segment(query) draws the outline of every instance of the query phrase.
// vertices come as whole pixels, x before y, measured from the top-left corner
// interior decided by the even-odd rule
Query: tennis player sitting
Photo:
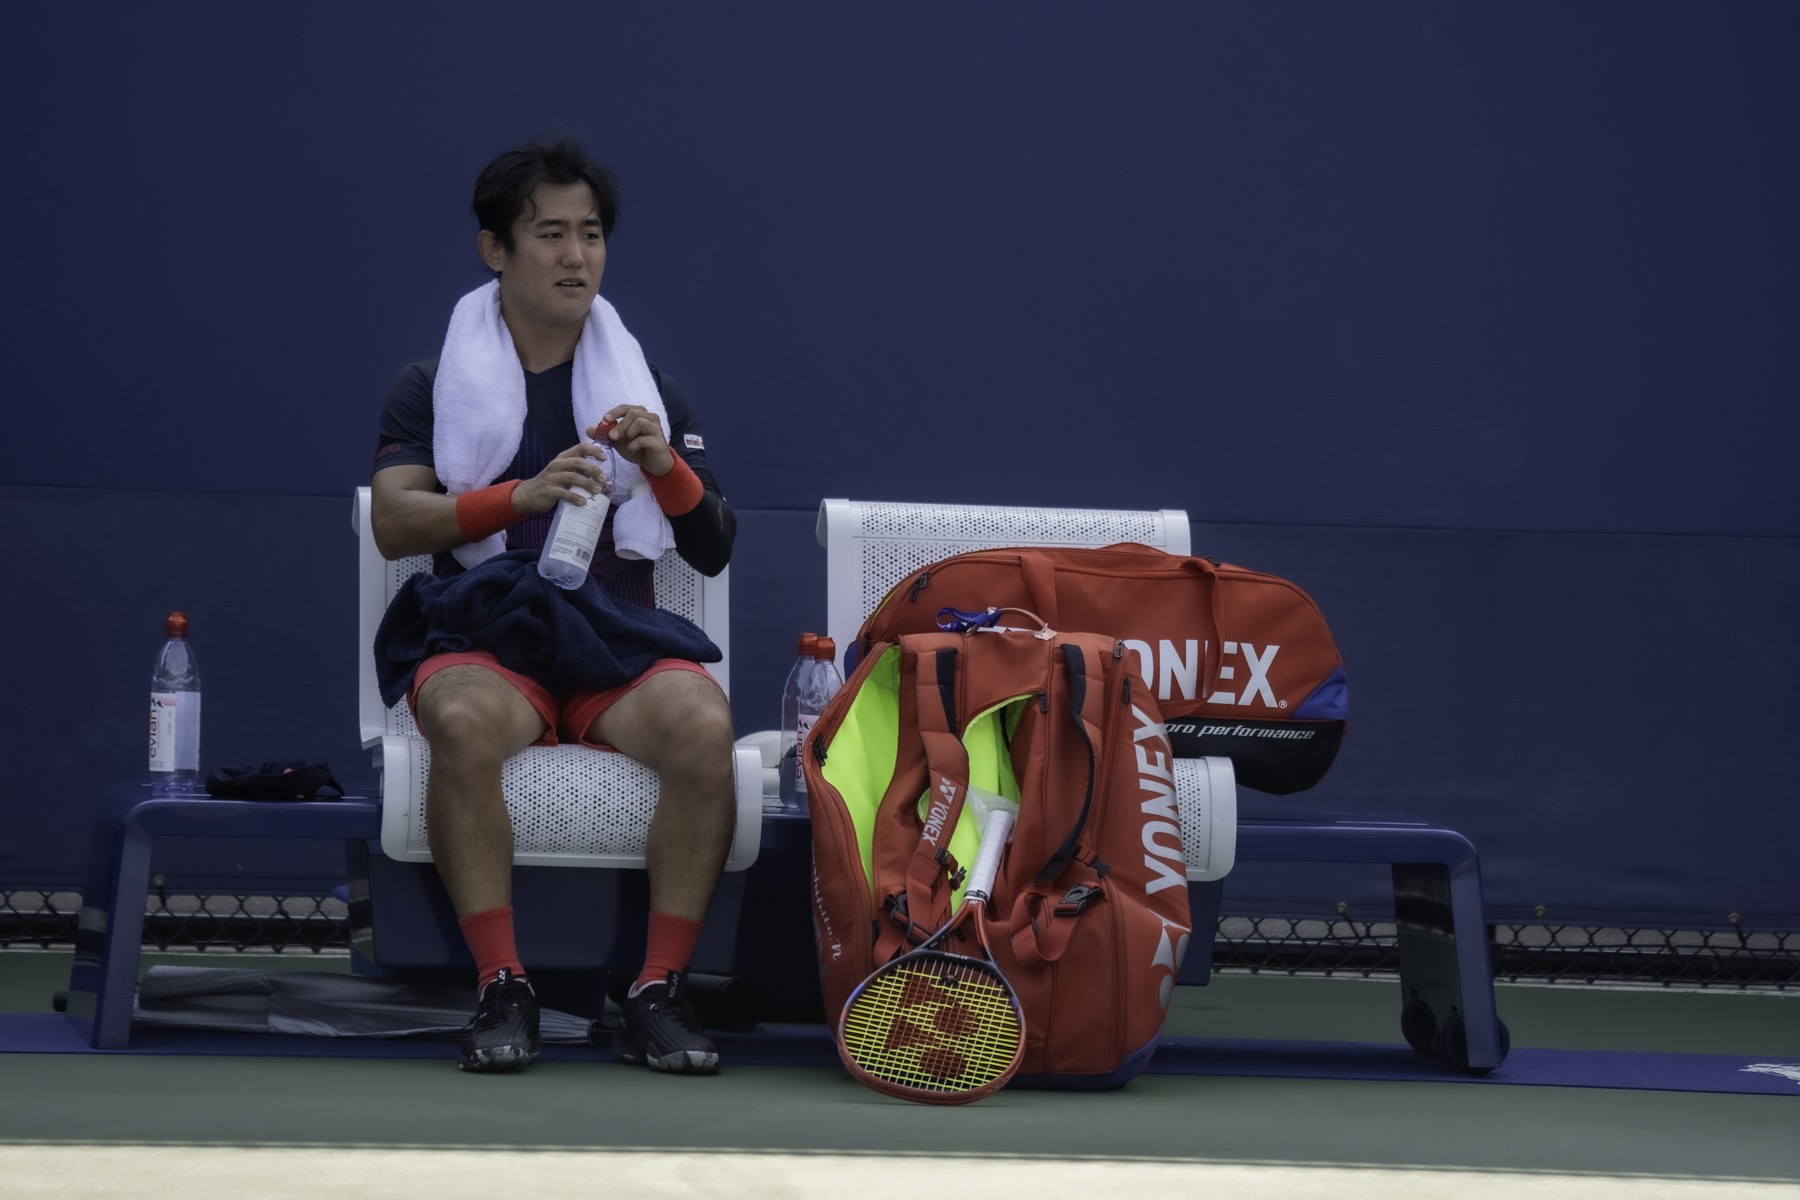
[[[508,665],[533,658],[515,631],[461,652],[425,654],[406,692],[432,756],[426,803],[432,853],[478,967],[479,1004],[461,1051],[461,1068],[478,1072],[522,1068],[540,1051],[538,1003],[515,946],[511,888],[513,832],[500,790],[502,762],[527,746],[566,742],[621,751],[660,773],[661,791],[646,848],[651,904],[646,960],[625,1001],[613,1048],[622,1058],[663,1071],[712,1072],[719,1060],[684,995],[686,969],[729,848],[734,820],[729,703],[688,642],[671,635],[667,654],[656,649],[660,628],[652,588],[655,557],[670,549],[707,576],[727,566],[736,523],[706,465],[699,423],[675,382],[652,368],[599,290],[617,209],[614,177],[576,144],[566,140],[503,153],[480,172],[473,195],[479,255],[496,278],[458,302],[439,358],[409,365],[390,388],[382,414],[372,482],[372,533],[385,557],[432,554],[436,570],[424,586],[452,591],[466,572],[532,571],[559,501],[606,492],[612,504],[580,595],[616,614],[625,642],[608,626],[594,631],[609,652],[537,677]]]

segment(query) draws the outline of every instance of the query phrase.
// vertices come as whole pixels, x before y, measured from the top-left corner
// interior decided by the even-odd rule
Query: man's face
[[[522,321],[539,328],[549,329],[581,324],[599,287],[605,264],[606,249],[598,210],[591,190],[583,183],[541,185],[512,228],[514,247],[508,251],[493,234],[482,230],[478,243],[484,261],[500,275],[502,309],[510,323]]]

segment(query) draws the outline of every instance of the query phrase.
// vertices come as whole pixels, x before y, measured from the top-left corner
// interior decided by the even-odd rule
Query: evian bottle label
[[[166,692],[151,694],[150,720],[149,770],[153,772],[197,771],[201,695],[197,692]]]
[[[585,572],[594,557],[595,547],[606,518],[610,502],[604,493],[594,495],[586,504],[578,506],[568,502],[562,503],[553,522],[549,541],[544,552],[545,557],[571,564]]]

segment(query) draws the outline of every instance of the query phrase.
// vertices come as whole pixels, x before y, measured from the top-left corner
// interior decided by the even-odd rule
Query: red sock
[[[524,971],[517,954],[514,934],[513,907],[501,906],[459,919],[459,925],[477,964],[478,974],[478,990],[493,980],[502,968],[510,968],[515,976],[523,977]]]
[[[652,911],[649,916],[646,961],[633,986],[633,992],[650,983],[664,982],[670,973],[680,973],[686,969],[703,927],[699,922],[659,912]]]

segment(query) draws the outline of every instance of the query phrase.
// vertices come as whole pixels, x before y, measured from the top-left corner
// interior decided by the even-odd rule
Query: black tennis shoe
[[[613,1050],[622,1060],[644,1064],[657,1071],[701,1074],[717,1072],[719,1060],[717,1048],[706,1036],[687,998],[685,974],[670,973],[666,981],[648,984],[621,1002],[622,1026],[614,1035]]]
[[[459,1065],[465,1071],[494,1072],[522,1069],[533,1061],[541,1049],[538,999],[528,981],[515,977],[509,968],[501,968],[498,975],[482,991],[477,1012],[466,1028]]]

